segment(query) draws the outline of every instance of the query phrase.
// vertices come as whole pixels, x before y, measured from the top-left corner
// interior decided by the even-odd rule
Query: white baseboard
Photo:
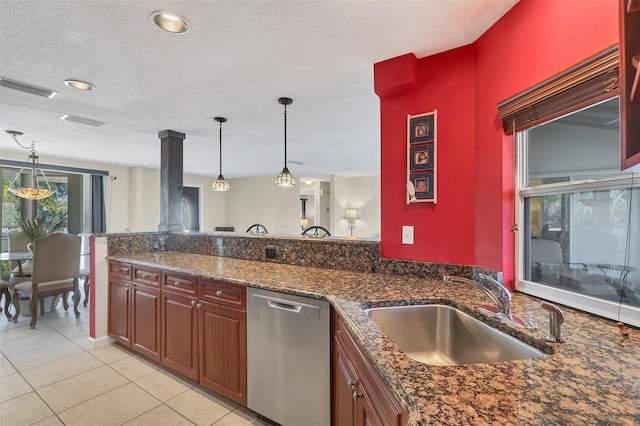
[[[99,338],[88,337],[90,347],[95,349],[100,347],[109,345],[109,344],[113,343],[113,339],[108,336],[104,336]]]

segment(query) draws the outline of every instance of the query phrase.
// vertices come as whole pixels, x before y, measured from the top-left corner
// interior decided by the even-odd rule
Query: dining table
[[[32,259],[33,255],[30,251],[26,251],[24,252],[4,252],[0,253],[0,261],[16,261],[18,264],[18,275],[23,276],[22,264],[26,261]]]

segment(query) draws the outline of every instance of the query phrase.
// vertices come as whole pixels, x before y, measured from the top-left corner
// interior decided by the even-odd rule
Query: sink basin
[[[524,359],[540,358],[544,356],[542,352],[488,325],[453,307],[444,305],[412,305],[403,306],[371,308],[364,311],[397,346],[411,358],[424,364],[444,366],[486,363]]]

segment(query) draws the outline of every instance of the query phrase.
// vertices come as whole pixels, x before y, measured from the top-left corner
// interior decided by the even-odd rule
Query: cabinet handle
[[[199,310],[202,306],[202,304],[201,303],[197,303],[197,305],[196,305]]]
[[[352,396],[354,400],[358,400],[356,399],[363,397],[363,394],[357,390],[354,390]]]
[[[223,293],[223,291],[222,290],[218,290],[217,292],[216,290],[216,296],[221,297],[222,297]]]
[[[196,300],[192,300],[191,303],[192,306],[196,306],[197,302]]]
[[[353,391],[355,390],[355,385],[356,387],[357,382],[350,380],[349,379],[348,384],[349,388]]]

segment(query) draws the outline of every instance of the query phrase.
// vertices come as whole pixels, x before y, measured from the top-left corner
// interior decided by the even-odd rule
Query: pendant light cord
[[[284,166],[286,169],[287,165],[287,106],[285,103],[284,108]]]
[[[222,122],[220,122],[219,125],[219,154],[220,152],[219,159],[219,175],[222,175]]]

